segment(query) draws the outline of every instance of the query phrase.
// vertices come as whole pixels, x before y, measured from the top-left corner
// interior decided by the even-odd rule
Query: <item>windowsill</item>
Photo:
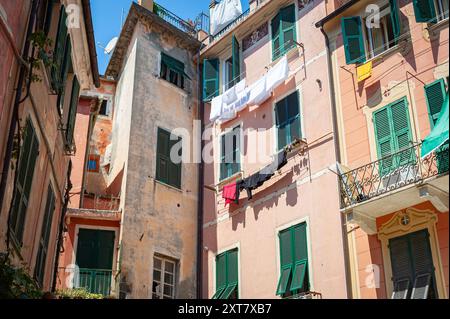
[[[394,46],[386,50],[371,58],[367,60],[363,63],[358,63],[357,62],[356,67],[363,65],[371,61],[374,65],[375,64],[379,62],[383,62],[385,58],[399,51],[405,47],[406,43],[404,40],[400,40],[400,42]]]
[[[164,85],[170,88],[173,88],[179,91],[179,93],[186,97],[191,94],[185,89],[183,89],[172,83],[159,76],[155,77]],[[185,81],[187,81],[186,79]]]
[[[219,189],[217,190],[221,190],[223,187],[224,186],[228,184],[232,181],[239,179],[237,178],[242,178],[243,174],[243,171],[240,171],[226,178],[219,181],[216,186]]]
[[[426,29],[431,33],[435,33],[433,32],[440,31],[444,26],[448,26],[449,22],[449,17],[448,17],[444,19],[437,22],[438,23],[430,24]]]
[[[183,190],[179,188],[178,188],[175,186],[170,185],[158,180],[156,178],[154,179],[155,183],[156,183],[166,187],[172,190],[176,191],[180,193],[183,193]]]

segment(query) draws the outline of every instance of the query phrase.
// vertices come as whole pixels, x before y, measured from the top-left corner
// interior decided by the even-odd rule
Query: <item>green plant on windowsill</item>
[[[16,267],[11,264],[9,257],[5,254],[0,254],[0,299],[37,299],[41,298],[43,294],[36,283],[34,279],[30,276],[28,271],[23,267]]]
[[[42,61],[46,69],[50,69],[54,68],[55,64],[53,58],[52,53],[49,53],[52,46],[53,41],[49,38],[46,35],[43,31],[33,32],[30,37],[30,41],[32,45],[38,52],[37,57],[31,57],[29,62],[30,62],[32,68],[39,69],[41,64],[39,63]],[[41,82],[42,80],[40,76],[34,73],[31,73],[29,81],[34,82]]]
[[[105,299],[104,295],[91,293],[85,288],[73,288],[75,289],[70,289],[58,290],[56,293],[56,297],[60,299]]]

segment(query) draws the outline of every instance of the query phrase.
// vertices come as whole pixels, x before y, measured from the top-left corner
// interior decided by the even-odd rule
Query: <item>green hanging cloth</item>
[[[446,143],[449,139],[449,96],[448,91],[439,115],[439,118],[431,132],[425,139],[423,142],[421,152],[421,157],[423,158],[427,156],[441,146]]]

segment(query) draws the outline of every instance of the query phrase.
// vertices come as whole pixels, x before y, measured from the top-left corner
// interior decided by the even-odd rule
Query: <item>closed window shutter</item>
[[[236,126],[232,131],[221,136],[221,149],[220,176],[220,180],[227,178],[240,171],[240,126]]]
[[[290,282],[293,265],[292,242],[290,228],[279,233],[280,249],[280,264],[281,268],[280,277],[278,282],[276,294],[281,295],[285,294],[289,287],[288,287]]]
[[[61,70],[61,75],[60,77],[61,81],[61,85],[58,91],[59,91],[58,100],[58,107],[59,107],[61,112],[62,112],[64,108],[64,104],[65,90],[67,78],[69,72],[72,68],[72,64],[71,51],[72,50],[70,38],[71,37],[67,36],[66,47],[64,54],[64,58]]]
[[[295,264],[292,279],[291,291],[300,289],[304,291],[309,289],[309,282],[307,273],[308,257],[307,243],[306,228],[306,222],[296,226],[292,230],[293,240],[294,256]]]
[[[407,164],[414,158],[413,150],[407,148],[410,148],[412,139],[410,130],[409,119],[409,114],[406,99],[402,99],[391,105],[390,110],[392,114],[393,127],[394,131],[394,136],[395,150],[397,151],[406,150],[400,153],[395,159],[396,163],[395,162],[396,167]]]
[[[232,78],[233,80],[230,86],[231,87],[236,84],[240,81],[240,48],[239,43],[236,37],[233,34],[232,41]]]
[[[226,253],[226,287],[220,299],[229,299],[235,291],[237,293],[238,279],[238,250],[234,249],[227,252]]]
[[[226,270],[227,261],[226,260],[226,253],[217,256],[216,259],[216,292],[212,298],[213,299],[219,299],[221,295],[225,289],[227,285]]]
[[[174,147],[177,143],[181,142],[181,138],[177,139],[179,140],[170,140],[169,143],[170,146],[169,151],[167,155],[169,159],[169,175],[168,173],[169,178],[168,182],[169,184],[178,188],[181,188],[181,162],[179,163],[173,163],[170,159],[170,152],[173,146]],[[179,155],[182,156],[181,149]]]
[[[61,86],[61,78],[60,78],[66,44],[68,30],[66,22],[67,22],[67,14],[64,6],[62,6],[60,12],[60,16],[57,35],[55,42],[55,47],[53,57],[53,61],[54,63],[51,74],[52,74],[52,84],[54,89],[58,91]]]
[[[288,145],[294,142],[295,139],[301,137],[300,113],[299,96],[298,90],[279,102],[278,101],[275,107],[276,124],[278,133],[278,148],[279,150]]]
[[[168,184],[169,180],[169,164],[170,160],[167,155],[169,153],[170,145],[170,136],[168,132],[162,129],[158,129],[157,146],[157,169],[156,174],[157,180]]]
[[[439,118],[439,116],[445,97],[445,84],[443,78],[425,86],[425,92],[428,108],[430,119],[431,125],[433,128]]]
[[[67,145],[70,146],[73,144],[73,137],[75,125],[77,110],[78,103],[80,91],[80,85],[78,80],[76,76],[74,76],[73,80],[71,97],[70,101],[69,112],[67,122],[67,126],[66,137]]]
[[[347,64],[362,63],[366,60],[364,45],[363,36],[362,25],[362,21],[360,17],[344,17],[341,22],[345,53],[346,61]]]
[[[39,144],[32,124],[30,119],[27,119],[24,142],[21,151],[21,156],[18,169],[18,178],[14,192],[14,198],[10,224],[16,240],[20,243],[22,242],[26,214],[29,204],[29,200],[36,162],[39,151]]]
[[[210,59],[212,60],[205,59],[203,67],[203,98],[205,101],[210,100],[215,97],[219,95],[219,59]]]
[[[434,269],[430,246],[429,245],[429,235],[427,231],[420,231],[414,233],[410,235],[410,240],[412,257],[415,270],[415,276],[425,274],[433,273]]]
[[[394,40],[396,44],[401,33],[400,13],[399,8],[398,0],[389,0],[391,13],[390,16],[392,24],[394,39]]]
[[[394,293],[403,294],[406,289],[405,298],[406,298],[408,292],[412,285],[413,281],[413,272],[410,261],[408,240],[407,237],[401,237],[399,238],[395,238],[390,240],[389,247],[391,259],[392,275],[393,275],[392,280],[394,284]]]
[[[394,150],[393,139],[391,127],[389,117],[390,119],[388,108],[384,108],[381,110],[376,112],[373,116],[374,119],[375,133],[378,154],[378,158],[381,159],[391,154]],[[393,164],[393,160],[390,156],[389,158],[383,159],[381,163],[381,174],[383,174],[390,170]]]
[[[415,15],[416,19],[416,22],[433,23],[437,22],[436,21],[436,12],[434,2],[434,0],[413,0],[414,10]]]
[[[42,286],[43,280],[44,278],[47,255],[52,223],[53,215],[55,207],[55,198],[54,193],[50,185],[48,188],[47,199],[44,216],[41,229],[41,234],[39,244],[39,248],[36,262],[35,271],[35,277]]]
[[[280,56],[281,52],[281,36],[280,38],[281,24],[280,13],[278,13],[272,20],[271,24],[272,34],[272,52],[273,60],[275,60]]]

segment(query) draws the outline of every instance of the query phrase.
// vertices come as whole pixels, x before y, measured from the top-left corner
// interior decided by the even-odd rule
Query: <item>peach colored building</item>
[[[329,47],[334,96],[338,125],[341,184],[341,213],[346,217],[353,298],[449,298],[449,227],[448,214],[449,200],[448,159],[448,143],[425,158],[420,157],[421,142],[427,137],[437,120],[446,95],[448,95],[449,58],[449,2],[445,0],[355,1],[330,1],[327,11],[328,15],[315,24],[323,31]],[[372,9],[378,14],[378,26],[373,24]]]
[[[80,90],[91,90],[99,82],[89,0],[52,1],[19,1],[1,0],[0,5],[0,165],[1,172],[0,191],[0,252],[2,257],[6,255],[14,266],[25,266],[42,291],[50,291],[55,285],[54,276],[60,244],[63,216],[66,212],[67,192],[70,187],[71,158],[75,153],[73,138],[76,110]],[[71,14],[76,14],[77,25],[72,24]],[[69,5],[80,10],[67,10]]]
[[[250,1],[250,9],[221,31],[205,39],[206,46],[202,49],[205,131],[211,132],[205,151],[213,155],[213,161],[204,162],[204,187],[202,232],[202,298],[347,298],[350,292],[347,285],[346,257],[342,218],[339,212],[339,187],[336,165],[335,139],[327,69],[327,51],[321,32],[313,24],[327,14],[326,1],[268,1]],[[287,149],[287,163],[267,177],[262,169],[283,154],[283,149]],[[230,91],[245,99],[230,115],[225,109],[234,105],[228,97]],[[241,188],[239,201],[226,204],[225,196],[235,197],[234,188],[245,184],[251,195]],[[218,4],[212,1],[210,18]]]

